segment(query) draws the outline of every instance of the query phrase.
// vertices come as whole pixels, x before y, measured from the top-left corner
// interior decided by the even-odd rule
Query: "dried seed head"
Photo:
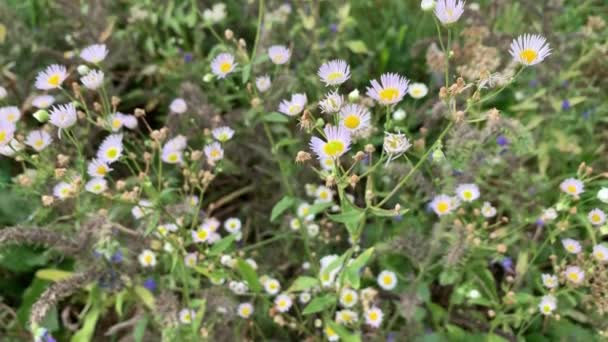
[[[311,158],[311,157],[310,153],[304,151],[300,151],[297,153],[296,160],[295,158],[296,163],[305,163],[305,162],[310,160]]]
[[[140,108],[136,108],[134,111],[134,115],[138,118],[145,117],[146,115],[146,114],[145,110]]]
[[[57,155],[57,165],[60,167],[66,167],[70,160],[70,157],[62,154],[58,154],[60,155]]]
[[[47,207],[51,206],[54,202],[54,198],[53,196],[43,195],[42,198],[42,202],[45,207]]]
[[[352,188],[355,188],[357,184],[359,181],[359,176],[352,174],[349,179],[349,183]]]
[[[364,148],[364,151],[367,153],[372,153],[376,150],[375,149],[374,145],[370,144],[366,144]]]
[[[203,152],[199,150],[193,150],[191,154],[191,160],[196,161],[200,160],[203,154]]]
[[[232,40],[234,38],[234,34],[232,30],[230,29],[226,29],[224,33],[225,38],[228,40]]]
[[[103,106],[99,103],[98,102],[94,102],[93,105],[94,110],[98,112],[102,112],[103,110]]]
[[[121,100],[120,98],[116,96],[112,96],[111,99],[111,104],[113,107],[117,107],[120,104]]]

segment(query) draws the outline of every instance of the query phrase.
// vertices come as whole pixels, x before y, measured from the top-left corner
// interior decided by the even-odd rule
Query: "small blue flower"
[[[509,140],[503,135],[499,135],[496,140],[496,141],[498,145],[503,147],[509,144]]]
[[[193,58],[193,54],[189,52],[185,52],[187,53],[184,53],[183,58],[185,63],[188,63],[192,62]]]
[[[585,119],[589,119],[592,113],[592,110],[590,109],[585,110],[582,114],[583,118]]]
[[[338,29],[337,25],[334,23],[333,22],[330,26],[330,31],[334,33],[336,33]]]
[[[539,82],[537,81],[539,80],[533,79],[529,81],[529,85],[530,87],[534,87],[538,86]]]
[[[538,218],[535,223],[538,227],[543,227],[545,223],[541,218]]]
[[[149,277],[145,279],[143,283],[143,287],[147,289],[152,292],[155,292],[157,288],[157,284],[155,280],[151,277]]]
[[[113,263],[117,263],[117,264],[122,262],[123,258],[122,252],[119,250],[115,252],[115,253],[111,258],[111,262]]]
[[[513,261],[511,258],[507,257],[506,257],[502,259],[500,263],[503,269],[508,272],[512,272],[513,270]]]
[[[564,99],[566,100],[563,100],[562,105],[562,107],[561,105],[563,111],[567,111],[571,109],[571,105],[569,100],[568,99]]]
[[[394,216],[393,215],[393,220],[397,222],[399,222],[403,220],[403,215],[399,214]]]

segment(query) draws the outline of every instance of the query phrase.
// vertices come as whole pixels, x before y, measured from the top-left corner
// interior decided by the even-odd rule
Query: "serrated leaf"
[[[303,315],[307,315],[315,313],[320,312],[330,307],[336,303],[337,297],[333,294],[329,294],[314,298],[304,309],[302,313]]]
[[[248,286],[254,293],[258,293],[261,289],[261,285],[258,277],[256,272],[251,265],[242,259],[238,259],[236,265],[237,270],[241,276],[242,276],[243,280],[247,282]]]
[[[280,201],[276,203],[272,209],[271,214],[270,221],[273,222],[284,212],[293,206],[295,202],[294,198],[288,196],[284,196]]]
[[[295,292],[307,290],[315,287],[319,286],[320,283],[318,279],[313,277],[305,276],[299,276],[293,283],[287,291],[288,292]]]

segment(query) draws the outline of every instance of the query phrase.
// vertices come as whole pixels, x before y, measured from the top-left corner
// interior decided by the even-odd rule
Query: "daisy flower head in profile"
[[[562,239],[562,244],[568,253],[575,254],[576,254],[580,253],[582,248],[580,243],[576,240],[567,238],[568,239]]]
[[[50,134],[43,130],[34,130],[29,133],[26,138],[25,144],[31,147],[38,152],[43,150],[52,142],[52,138]]]
[[[558,286],[558,279],[556,275],[548,274],[542,274],[541,277],[542,281],[544,286],[550,289],[555,288]]]
[[[16,128],[15,124],[10,122],[4,121],[0,121],[0,146],[4,146],[10,143],[14,136],[16,129]]]
[[[585,275],[584,271],[579,267],[577,266],[568,266],[565,271],[564,274],[567,280],[574,284],[580,284],[584,281]]]
[[[511,44],[509,52],[516,61],[526,66],[532,66],[542,62],[545,58],[551,54],[551,49],[545,38],[540,35],[525,34],[515,38]]]
[[[588,218],[592,225],[596,226],[600,226],[604,224],[606,221],[606,214],[600,209],[596,208],[592,210],[588,213]]]
[[[489,202],[484,202],[481,209],[481,212],[484,217],[489,218],[496,216],[497,211],[495,207]]]
[[[274,45],[268,48],[268,54],[273,64],[280,65],[287,63],[288,62],[291,55],[291,51],[286,47],[282,45]]]
[[[415,99],[419,99],[425,97],[428,93],[428,88],[425,84],[421,83],[412,83],[408,88],[408,93],[411,97]]]
[[[69,128],[75,124],[77,120],[77,114],[75,106],[71,103],[66,104],[54,106],[50,112],[50,117],[49,122],[60,129],[65,129]]]
[[[319,102],[319,106],[321,109],[322,113],[327,114],[331,114],[339,112],[342,107],[344,100],[342,96],[336,90],[327,94],[324,99]]]
[[[567,194],[571,195],[572,196],[577,197],[582,193],[584,192],[584,186],[583,182],[577,179],[573,178],[569,178],[560,183],[560,189]]]
[[[344,324],[349,325],[358,322],[359,318],[357,312],[354,311],[349,309],[342,309],[344,310],[337,311],[336,314],[335,319],[338,324]]]
[[[397,103],[401,101],[408,90],[409,81],[406,78],[395,73],[388,73],[381,75],[379,83],[376,79],[371,81],[371,87],[367,87],[367,95],[379,102],[381,105],[389,105]]]
[[[61,200],[65,200],[73,195],[75,190],[73,186],[70,184],[66,182],[61,182],[57,184],[56,184],[54,188],[53,189],[53,193],[55,197]]]
[[[392,161],[404,154],[412,145],[406,135],[401,133],[393,133],[385,132],[385,136],[383,142],[383,148],[384,152],[388,155],[387,164]]]
[[[212,72],[219,78],[222,79],[226,78],[227,75],[233,72],[238,63],[236,63],[233,55],[229,53],[221,53],[212,60],[211,65]]]
[[[207,158],[209,163],[213,165],[214,164],[218,161],[222,160],[224,156],[224,151],[222,147],[219,142],[214,142],[210,144],[209,144],[204,147],[204,152]]]
[[[460,199],[461,200],[467,202],[471,202],[479,198],[480,194],[479,187],[475,184],[470,183],[472,184],[461,184],[457,186],[456,191],[457,194]]]
[[[317,155],[319,159],[328,158],[337,159],[349,150],[351,142],[350,134],[347,129],[341,126],[337,127],[328,125],[323,129],[326,137],[326,142],[317,137],[312,137],[309,144],[312,151]]]
[[[185,136],[179,135],[167,141],[163,146],[161,154],[161,158],[163,162],[170,164],[181,164],[183,161],[183,151],[187,146],[187,142]]]
[[[85,190],[94,194],[98,194],[102,193],[107,190],[107,182],[105,178],[97,177],[88,181],[85,185]]]
[[[35,83],[35,87],[40,90],[50,90],[60,88],[62,84],[67,77],[68,76],[66,66],[55,64],[49,66],[44,70],[38,73]]]
[[[223,127],[218,127],[212,130],[212,136],[217,140],[220,142],[224,143],[232,138],[234,134],[234,130],[231,128],[227,126],[221,126]]]
[[[184,258],[184,262],[185,266],[189,267],[193,267],[196,266],[197,260],[197,253],[187,253]]]
[[[6,106],[0,108],[0,121],[3,121],[11,123],[15,123],[20,120],[21,116],[21,112],[18,107],[14,106]]]
[[[80,78],[82,83],[87,89],[94,90],[96,90],[103,85],[104,78],[104,74],[103,71],[99,70],[92,70],[84,76]]]
[[[269,76],[268,75],[264,75],[256,78],[255,83],[257,88],[259,92],[266,92],[271,86],[271,80]]]
[[[289,116],[294,116],[300,114],[304,109],[307,103],[307,98],[306,94],[301,93],[297,93],[292,95],[290,100],[285,99],[281,101],[278,108],[279,112]]]
[[[111,131],[115,132],[119,131],[123,126],[128,128],[133,129],[137,128],[138,123],[137,122],[137,118],[133,115],[128,115],[118,112],[114,112],[116,113],[110,115],[108,119],[109,124]]]
[[[335,59],[322,64],[318,71],[318,75],[323,83],[327,86],[336,86],[341,84],[347,81],[350,77],[350,67],[345,61],[340,59]]]
[[[279,312],[283,313],[289,311],[293,303],[293,302],[290,296],[286,294],[281,294],[276,297],[274,301],[275,305],[275,307]]]
[[[604,245],[599,244],[595,246],[594,247],[592,253],[593,257],[599,262],[603,263],[608,262],[608,248]]]
[[[32,106],[33,106],[39,109],[45,109],[49,107],[55,103],[55,98],[51,95],[39,95],[35,97],[34,97],[32,101]]]
[[[383,315],[383,311],[379,308],[374,306],[365,311],[364,315],[365,317],[365,323],[369,326],[375,328],[379,328],[382,323],[384,314]]]
[[[242,303],[238,305],[237,309],[237,313],[239,317],[246,319],[250,318],[251,316],[254,312],[254,308],[252,304],[248,302],[244,303]]]
[[[88,46],[81,51],[80,56],[85,61],[93,64],[97,64],[101,62],[105,59],[108,54],[108,50],[105,44],[95,44]]]
[[[9,143],[5,144],[0,143],[0,155],[2,155],[8,157],[12,157],[18,152],[24,149],[25,147],[24,145],[17,140],[16,139],[12,139]],[[1,127],[0,130],[0,134],[2,134],[1,131]],[[0,122],[0,126],[2,125]]]
[[[436,16],[444,25],[448,25],[454,23],[459,20],[464,11],[465,2],[460,0],[437,0],[435,7],[434,12]]]
[[[95,158],[88,163],[87,170],[88,175],[92,177],[104,177],[112,170],[107,163],[99,159]]]
[[[187,104],[185,100],[181,98],[175,98],[170,104],[169,108],[171,112],[178,114],[182,114],[186,112],[188,108]]]
[[[103,140],[98,150],[97,155],[97,159],[103,162],[110,164],[118,160],[122,156],[123,150],[123,141],[122,143],[123,135],[121,134],[111,134]]]
[[[458,200],[450,196],[443,194],[441,194],[434,197],[432,201],[430,202],[430,206],[435,213],[439,216],[446,215],[450,213],[458,207]]]
[[[395,288],[397,284],[397,278],[395,273],[391,271],[385,270],[381,272],[380,273],[377,278],[377,282],[380,287],[385,290],[391,290]]]
[[[557,299],[552,295],[546,295],[541,298],[541,300],[539,304],[539,309],[542,315],[549,315],[553,313],[553,312],[556,308],[557,304]]]
[[[347,104],[340,112],[340,125],[345,128],[350,132],[355,132],[370,127],[371,115],[366,107],[360,105],[354,104]]]

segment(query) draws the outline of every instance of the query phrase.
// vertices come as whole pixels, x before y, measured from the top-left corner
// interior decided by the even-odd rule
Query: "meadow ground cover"
[[[120,1],[6,0],[0,4],[0,335],[2,341],[593,341],[608,338],[608,160],[607,156],[608,6],[603,0],[497,1],[426,0],[276,1],[124,0]]]

